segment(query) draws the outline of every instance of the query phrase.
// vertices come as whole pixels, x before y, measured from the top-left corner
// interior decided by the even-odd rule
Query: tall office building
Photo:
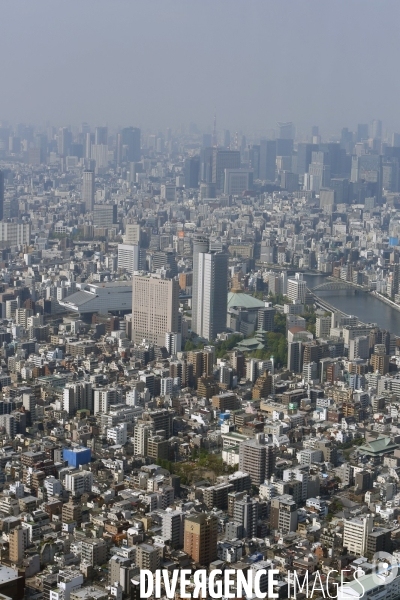
[[[240,169],[240,152],[218,148],[214,148],[212,156],[212,182],[216,184],[217,191],[222,191],[224,188],[224,177],[225,169]]]
[[[139,270],[140,264],[140,249],[138,245],[122,244],[118,244],[118,268],[123,269],[127,271],[127,273],[133,274],[134,272]]]
[[[294,278],[289,278],[287,282],[287,296],[294,304],[297,300],[301,304],[305,304],[307,288],[307,284],[303,277],[303,273],[296,273]]]
[[[380,140],[382,137],[382,121],[380,120],[373,120],[371,123],[371,138]]]
[[[288,343],[288,352],[287,367],[290,372],[298,373],[302,373],[303,363],[303,346],[301,341],[294,341]]]
[[[212,183],[212,174],[213,152],[214,148],[210,147],[206,147],[201,150],[200,157],[200,171],[199,176],[201,181],[207,183]]]
[[[249,166],[252,170],[253,168],[254,178],[255,180],[259,179],[260,157],[260,145],[253,145],[249,150]]]
[[[128,127],[121,130],[121,142],[123,147],[126,146],[126,160],[129,162],[136,162],[140,161],[141,157],[141,129],[132,127]]]
[[[370,154],[368,154],[357,157],[358,164],[357,177],[357,181],[363,181],[368,186],[369,196],[375,195],[379,203],[382,195],[382,156]],[[352,176],[353,174],[353,163],[352,165]]]
[[[94,207],[93,223],[95,227],[105,227],[110,228],[118,223],[117,218],[117,204],[95,204]]]
[[[184,534],[184,551],[197,563],[203,565],[207,565],[217,559],[218,518],[214,515],[209,515],[205,513],[194,514],[189,516],[185,519]]]
[[[198,308],[198,292],[197,294],[198,286],[198,268],[199,264],[198,259],[200,253],[208,252],[209,248],[209,242],[207,238],[203,237],[199,237],[194,239],[193,244],[193,267],[192,300],[192,331],[198,332],[197,318]]]
[[[95,161],[95,165],[96,173],[101,173],[108,168],[108,146],[104,144],[92,144],[91,149],[91,159]]]
[[[225,169],[224,174],[224,193],[228,195],[241,195],[244,191],[253,189],[253,169]]]
[[[278,138],[280,139],[284,139],[293,140],[295,136],[295,128],[293,123],[291,122],[278,122],[278,134],[279,132]]]
[[[369,136],[369,129],[368,124],[358,124],[357,127],[357,142],[360,142],[364,140],[367,140]]]
[[[135,275],[133,278],[132,297],[132,332],[133,342],[140,343],[145,339],[151,343],[161,347],[165,345],[165,336],[167,332],[178,332],[179,294],[179,280],[162,278],[151,275]]]
[[[317,152],[319,148],[317,144],[305,143],[299,143],[297,146],[297,174],[302,175],[308,172],[310,164],[312,160],[312,153]]]
[[[86,212],[92,212],[94,207],[95,185],[95,176],[94,171],[90,170],[83,171],[82,197],[82,200],[85,204]]]
[[[108,145],[108,128],[106,127],[96,127],[95,132],[95,144],[98,145]]]
[[[200,166],[200,157],[201,156],[197,155],[192,157],[185,159],[184,167],[185,185],[186,188],[199,188]]]
[[[276,152],[277,156],[284,157],[291,157],[291,156],[293,152],[293,139],[285,138],[278,138],[274,141],[276,141]]]
[[[217,252],[200,252],[198,255],[196,290],[197,296],[196,307],[196,333],[207,340],[214,340],[218,333],[222,332],[226,327],[227,303],[227,286],[228,258],[225,253]]]
[[[72,135],[68,128],[64,127],[59,129],[58,137],[57,140],[58,154],[63,157],[67,156],[69,152],[70,147],[72,143]]]
[[[2,220],[4,215],[4,172],[0,170],[0,220]]]
[[[87,132],[85,135],[84,154],[86,159],[90,159],[91,157],[91,151],[92,137],[90,132]]]
[[[318,195],[321,188],[325,188],[330,186],[331,174],[331,168],[329,162],[329,156],[328,152],[317,151],[319,152],[312,152],[312,161],[309,166],[308,173],[305,174],[305,186],[307,190],[315,191]]]
[[[276,159],[277,154],[276,151],[276,140],[261,140],[260,144],[259,159],[259,179],[271,181],[275,181]]]

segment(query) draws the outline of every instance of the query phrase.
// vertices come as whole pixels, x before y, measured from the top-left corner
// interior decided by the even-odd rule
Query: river
[[[352,290],[328,290],[324,291],[318,291],[316,294],[346,314],[356,315],[363,323],[376,323],[382,328],[388,330],[396,335],[400,336],[400,313],[370,294],[361,292],[357,293]],[[305,275],[304,277],[310,289],[325,282],[326,278],[323,276],[315,276]]]

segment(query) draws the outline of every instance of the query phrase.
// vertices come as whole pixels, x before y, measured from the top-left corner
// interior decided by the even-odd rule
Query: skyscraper
[[[207,238],[203,237],[199,237],[193,240],[193,273],[192,296],[192,331],[198,332],[197,318],[198,306],[198,297],[197,293],[198,285],[198,259],[199,253],[208,252],[209,248],[209,242]]]
[[[185,188],[199,188],[200,163],[200,157],[201,156],[198,155],[185,159],[184,169],[185,181]]]
[[[121,138],[122,146],[126,146],[126,160],[129,162],[133,162],[140,161],[141,155],[141,129],[132,127],[128,127],[121,130]]]
[[[107,145],[108,143],[108,128],[106,127],[96,127],[95,132],[95,144],[98,145]]]
[[[227,255],[222,252],[199,252],[198,257],[197,286],[197,299],[196,308],[197,312],[196,321],[197,333],[202,337],[208,340],[214,340],[218,333],[222,332],[226,327],[227,305],[227,282],[228,260]]]
[[[57,142],[58,150],[58,154],[63,157],[67,156],[72,142],[72,135],[70,131],[65,127],[61,127],[59,131]]]
[[[138,245],[122,244],[118,244],[118,269],[124,269],[131,274],[139,270],[140,260],[140,249]]]
[[[95,176],[94,171],[90,170],[83,171],[82,199],[85,204],[86,212],[92,212],[94,207],[95,183]]]
[[[2,220],[4,215],[4,172],[0,170],[0,220]]]
[[[165,335],[168,331],[173,333],[178,332],[179,294],[179,284],[178,280],[145,275],[133,275],[132,302],[132,333],[133,341],[140,344],[144,339],[153,344],[162,347],[165,343]]]
[[[287,294],[289,298],[293,303],[297,301],[301,304],[305,304],[307,285],[306,281],[303,278],[303,273],[296,273],[294,278],[289,278],[288,283]]]
[[[85,134],[85,158],[90,159],[91,157],[91,143],[92,143],[90,131]]]
[[[298,373],[302,372],[303,364],[302,358],[303,352],[303,347],[301,341],[294,341],[288,343],[288,358],[287,367],[290,372]]]
[[[108,165],[108,146],[105,144],[95,145],[97,144],[91,144],[91,158],[95,163],[95,170],[96,174],[102,173],[107,169]]]
[[[317,144],[305,143],[299,143],[297,146],[297,174],[303,175],[308,172],[309,168],[312,158],[312,153],[318,151],[319,148]]]
[[[374,139],[381,139],[382,137],[382,121],[380,120],[373,120],[371,123],[371,137]]]
[[[320,151],[316,152],[312,152],[312,161],[309,166],[308,173],[305,174],[305,185],[306,189],[311,190],[319,194],[321,187],[329,187],[330,183],[330,169],[328,153]]]
[[[214,148],[212,156],[212,182],[216,184],[217,191],[222,191],[224,187],[224,173],[225,169],[236,169],[240,168],[240,152],[238,151],[228,150],[220,148]]]
[[[279,133],[278,138],[283,139],[288,139],[293,140],[295,136],[295,131],[294,124],[291,122],[279,122],[278,125],[278,131]]]
[[[276,140],[261,140],[260,144],[259,161],[259,178],[263,180],[275,181],[276,157]]]
[[[360,142],[364,140],[367,140],[369,136],[369,131],[368,124],[358,124],[357,127],[357,142]]]

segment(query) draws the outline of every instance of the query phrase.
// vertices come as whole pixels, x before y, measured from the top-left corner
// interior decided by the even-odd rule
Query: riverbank
[[[322,299],[318,296],[314,294],[313,293],[314,299],[314,303],[321,308],[329,312],[333,312],[338,313],[345,317],[351,316],[345,313],[341,310]]]
[[[336,311],[349,315],[356,315],[363,323],[377,323],[380,328],[390,331],[397,336],[400,336],[400,313],[399,306],[394,304],[390,301],[384,302],[385,297],[370,293],[355,293],[356,289],[349,286],[348,289],[334,290],[336,289],[319,289],[315,293],[321,303],[323,309],[331,311],[335,307]],[[327,277],[323,275],[320,277],[314,277],[305,276],[307,284],[310,289],[327,282]]]
[[[391,300],[374,290],[370,292],[371,294],[372,295],[389,306],[390,306],[395,310],[400,313],[400,305],[397,304]]]

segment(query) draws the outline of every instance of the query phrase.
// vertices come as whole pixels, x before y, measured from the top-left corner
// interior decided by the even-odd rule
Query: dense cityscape
[[[152,132],[129,126],[116,130],[102,126],[60,127],[2,123],[0,130],[0,305],[1,309],[0,436],[0,597],[15,600],[96,600],[138,598],[140,570],[208,569],[256,574],[261,569],[280,571],[273,591],[281,598],[294,597],[288,586],[288,571],[295,571],[300,581],[317,576],[333,597],[340,583],[358,593],[354,572],[361,570],[366,599],[400,598],[400,576],[375,575],[377,552],[391,553],[397,565],[400,558],[400,326],[400,134],[385,132],[379,119],[324,139],[317,126],[299,139],[293,123],[278,123],[270,140],[218,129],[217,117],[210,117],[210,132],[203,134],[193,122],[185,129]],[[326,597],[318,587],[309,597]],[[261,576],[261,589],[267,590],[267,576]]]

